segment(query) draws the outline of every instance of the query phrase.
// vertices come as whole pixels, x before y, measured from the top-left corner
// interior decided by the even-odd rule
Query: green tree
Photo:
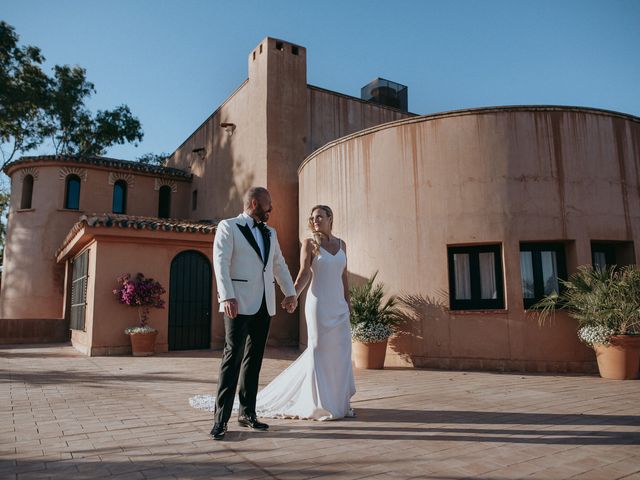
[[[56,154],[66,154],[86,156],[101,155],[112,145],[140,141],[143,137],[140,121],[132,115],[128,106],[122,105],[112,110],[98,111],[94,117],[83,102],[95,92],[94,84],[87,80],[85,68],[65,66],[54,66],[54,77],[51,82],[50,101],[47,108],[48,126]]]
[[[45,111],[48,103],[51,81],[41,68],[44,58],[37,47],[29,46],[18,47],[18,37],[13,28],[4,21],[0,21],[0,149],[2,157],[2,167],[12,160],[17,153],[25,152],[42,144],[48,131]]]
[[[110,110],[99,111],[94,115],[85,107],[85,102],[95,91],[94,84],[87,80],[85,69],[78,66],[54,66],[52,77],[47,76],[40,67],[45,60],[38,47],[28,46],[18,46],[19,37],[12,26],[0,20],[0,149],[2,153],[2,168],[18,154],[27,152],[50,139],[55,153],[87,156],[104,154],[107,148],[114,145],[140,141],[143,135],[140,122],[125,104]]]
[[[164,152],[160,154],[147,153],[137,158],[140,163],[161,166],[166,166],[167,161],[169,154]]]

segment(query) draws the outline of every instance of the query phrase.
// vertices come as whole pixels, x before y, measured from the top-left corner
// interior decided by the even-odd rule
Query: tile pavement
[[[381,371],[356,371],[357,394],[353,402],[358,417],[334,422],[270,420],[271,428],[267,433],[242,430],[232,422],[224,443],[210,440],[211,414],[189,408],[188,396],[213,392],[219,365],[220,352],[175,352],[143,358],[123,357],[83,357],[67,345],[23,346],[0,346],[0,479],[162,479],[166,478],[305,479],[486,479],[640,479],[640,381],[609,381],[594,376],[389,369]],[[267,383],[298,355],[295,350],[273,349],[268,351],[260,382]]]

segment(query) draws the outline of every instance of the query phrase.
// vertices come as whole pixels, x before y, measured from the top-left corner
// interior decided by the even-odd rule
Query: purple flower
[[[143,327],[147,325],[148,316],[150,307],[160,308],[164,308],[165,302],[160,296],[167,292],[160,283],[150,278],[145,278],[143,274],[139,272],[133,280],[128,273],[117,278],[118,286],[113,292],[119,302],[126,305],[134,306],[139,308],[139,326]]]

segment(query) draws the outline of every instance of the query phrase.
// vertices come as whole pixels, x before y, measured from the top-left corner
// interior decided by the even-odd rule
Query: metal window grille
[[[88,255],[89,251],[87,250],[75,258],[72,262],[71,306],[70,325],[70,329],[81,330],[85,330],[85,323],[86,301],[88,273]]]

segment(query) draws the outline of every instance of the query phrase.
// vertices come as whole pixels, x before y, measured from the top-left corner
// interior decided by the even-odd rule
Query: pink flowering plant
[[[151,278],[146,278],[142,273],[138,273],[134,279],[127,273],[117,278],[118,287],[112,291],[120,303],[138,308],[138,315],[139,321],[137,326],[125,329],[125,334],[147,333],[157,331],[148,324],[149,311],[151,307],[158,308],[164,308],[165,302],[161,297],[166,291],[160,283]]]

